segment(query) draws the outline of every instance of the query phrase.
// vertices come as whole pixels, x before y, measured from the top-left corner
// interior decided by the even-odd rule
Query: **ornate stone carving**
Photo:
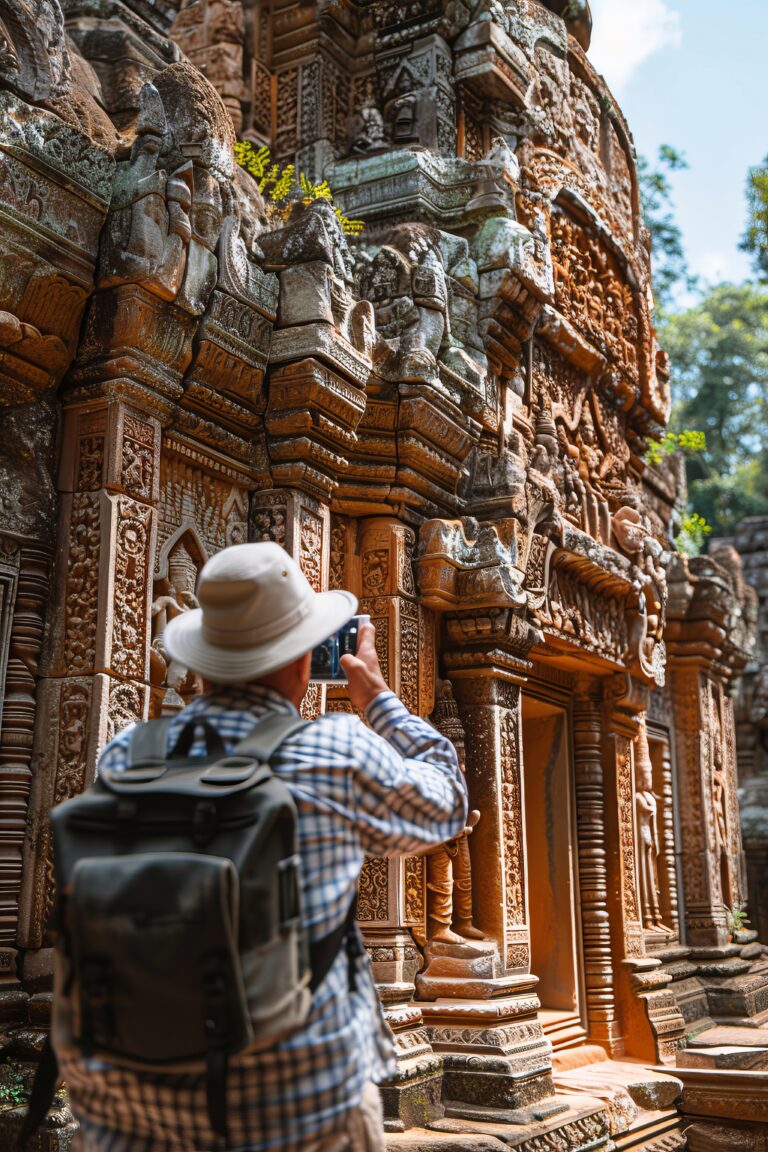
[[[64,685],[59,699],[60,721],[59,746],[59,757],[54,789],[54,802],[58,803],[82,791],[85,780],[87,731],[90,706],[90,693],[87,683],[70,682]]]
[[[608,902],[604,789],[600,747],[601,737],[599,702],[594,686],[586,687],[576,696],[574,715],[574,747],[577,831],[586,995],[590,1034],[609,1044],[617,1032],[616,1011],[611,960],[610,929],[607,907]]]
[[[365,922],[385,921],[389,919],[388,880],[388,868],[386,859],[368,858],[360,876],[358,884],[357,913],[358,920]]]
[[[671,932],[670,928],[664,925],[662,916],[659,875],[659,862],[661,847],[660,810],[659,799],[653,791],[653,766],[651,761],[645,724],[641,723],[635,746],[634,770],[635,774],[635,797],[637,864],[639,883],[640,915],[644,928]]]
[[[114,617],[111,666],[113,671],[126,677],[140,679],[144,678],[146,663],[147,603],[151,566],[152,509],[121,496],[117,504],[116,550],[114,583]]]
[[[649,464],[644,448],[668,417],[669,367],[652,334],[648,237],[640,219],[632,139],[614,100],[584,54],[590,20],[588,3],[476,0],[264,5],[238,0],[88,0],[63,12],[55,0],[0,2],[0,368],[5,440],[0,449],[0,929],[0,1019],[38,1018],[42,1005],[19,999],[12,946],[39,947],[53,879],[47,809],[89,783],[102,745],[130,722],[179,707],[200,685],[163,648],[168,619],[195,606],[195,576],[209,555],[243,540],[276,540],[296,556],[313,587],[351,587],[375,623],[383,673],[406,704],[464,743],[473,808],[466,832],[426,856],[366,862],[357,906],[398,1048],[398,1076],[383,1090],[391,1128],[475,1119],[538,1120],[520,1147],[624,1144],[637,1137],[625,1096],[604,1094],[575,1119],[552,1098],[551,1047],[579,1046],[584,1035],[639,1065],[674,1058],[689,1020],[763,1012],[767,996],[758,946],[733,930],[733,907],[743,900],[731,681],[746,664],[757,604],[745,584],[762,579],[768,544],[755,539],[746,583],[730,546],[688,561],[667,550],[682,493],[673,468]],[[531,733],[548,708],[563,714],[563,775],[574,782],[573,852],[582,915],[567,998],[535,1020],[547,983],[536,884],[543,857],[530,849],[554,790]],[[746,772],[754,836],[762,826],[763,677],[751,665],[738,726],[755,725]],[[306,175],[296,202],[280,201],[277,170],[256,179],[234,163],[235,130]],[[302,714],[352,710],[343,685],[309,692]],[[652,1145],[678,1146],[672,1102],[657,1110]],[[688,952],[677,941],[677,858],[681,861]],[[337,211],[366,222],[362,234],[346,234]]]
[[[164,300],[174,300],[178,294],[185,276],[187,254],[192,233],[189,215],[192,203],[193,175],[192,165],[185,161],[172,173],[160,167],[160,155],[168,128],[163,103],[156,88],[148,82],[142,89],[136,135],[129,159],[118,166],[109,221],[100,255],[98,278],[99,287],[106,288],[126,283],[138,283]]]
[[[64,659],[72,671],[91,671],[95,662],[100,552],[100,499],[98,494],[78,493],[73,497],[69,555],[67,569]]]
[[[171,35],[185,53],[215,87],[232,119],[234,129],[238,133],[242,126],[242,114],[241,101],[244,95],[243,68],[243,45],[245,36],[243,7],[239,0],[192,0],[181,6],[171,28]]]

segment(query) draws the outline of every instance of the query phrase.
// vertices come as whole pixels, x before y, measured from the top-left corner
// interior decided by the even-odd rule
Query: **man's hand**
[[[341,657],[341,666],[348,679],[348,691],[351,702],[356,709],[364,712],[380,693],[389,689],[381,671],[375,646],[375,626],[368,622],[362,624],[359,631],[356,656],[348,653]]]

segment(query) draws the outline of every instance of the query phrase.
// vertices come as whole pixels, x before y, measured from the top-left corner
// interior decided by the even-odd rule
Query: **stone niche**
[[[757,934],[740,923],[747,887],[737,804],[736,735],[741,743],[747,814],[760,810],[761,672],[750,660],[762,528],[742,525],[736,546],[686,560],[670,544],[682,497],[677,470],[643,459],[669,417],[669,369],[652,332],[649,239],[640,217],[633,145],[619,108],[588,60],[590,5],[526,0],[297,5],[284,0],[0,1],[0,397],[4,433],[0,454],[0,1047],[30,1071],[48,1025],[51,994],[49,809],[91,782],[102,747],[127,723],[179,710],[201,687],[164,649],[168,620],[196,606],[196,579],[205,560],[230,543],[273,539],[294,554],[314,588],[351,588],[375,623],[380,663],[393,690],[456,743],[472,800],[465,832],[421,858],[367,860],[359,885],[358,915],[397,1052],[397,1075],[381,1088],[392,1149],[417,1140],[463,1147],[682,1150],[686,1117],[696,1118],[690,1147],[725,1148],[747,1115],[766,1120],[763,1017],[768,1008],[768,967]],[[335,202],[294,196],[278,207],[234,158],[238,138],[332,189]],[[63,1096],[40,1139],[63,1152],[74,1132]],[[759,814],[748,823],[747,878],[758,886],[765,853]],[[352,708],[342,689],[311,688],[304,713]],[[20,1110],[0,1108],[0,1133],[18,1126]],[[364,226],[350,234],[333,208]]]

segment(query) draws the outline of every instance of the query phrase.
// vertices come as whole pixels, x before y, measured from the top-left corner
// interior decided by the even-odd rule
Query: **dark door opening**
[[[523,736],[525,823],[528,869],[528,902],[531,938],[531,971],[539,977],[538,993],[542,1006],[540,1019],[555,1048],[569,1047],[583,1042],[580,942],[577,897],[576,851],[571,780],[569,720],[566,710],[548,702],[523,696]]]

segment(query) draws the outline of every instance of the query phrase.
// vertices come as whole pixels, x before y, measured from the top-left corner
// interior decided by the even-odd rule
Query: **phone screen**
[[[353,617],[336,632],[312,650],[311,670],[310,675],[311,680],[323,682],[346,683],[347,679],[340,662],[341,655],[356,654],[360,625],[370,618],[365,615]]]

